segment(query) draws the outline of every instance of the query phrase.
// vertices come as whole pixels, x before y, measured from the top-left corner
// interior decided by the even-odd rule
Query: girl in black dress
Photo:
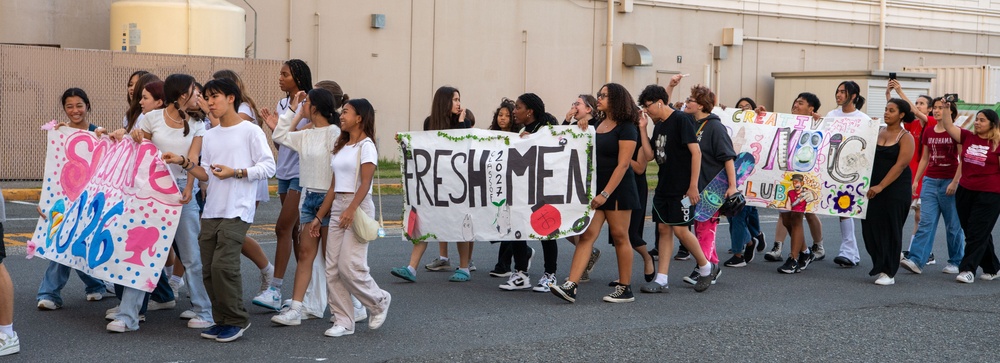
[[[914,138],[902,127],[903,123],[911,122],[916,118],[909,103],[897,98],[888,100],[883,119],[887,126],[880,131],[872,169],[871,186],[867,194],[869,201],[869,212],[866,219],[862,221],[862,233],[867,251],[872,259],[873,266],[868,275],[877,277],[875,285],[892,285],[900,264],[903,227],[909,211],[911,187],[911,174],[908,166],[914,151]]]
[[[611,82],[602,87],[597,95],[598,109],[605,117],[598,123],[595,147],[597,188],[590,206],[595,209],[591,223],[576,246],[569,277],[563,285],[550,285],[552,293],[569,302],[575,302],[577,286],[590,258],[593,245],[606,221],[615,244],[619,270],[619,279],[614,291],[602,299],[607,302],[632,302],[634,298],[630,287],[633,256],[628,234],[631,211],[641,207],[630,163],[637,144],[638,132],[639,110],[633,98],[623,86]]]

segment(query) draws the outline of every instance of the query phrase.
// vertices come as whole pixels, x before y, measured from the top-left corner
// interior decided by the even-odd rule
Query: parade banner
[[[401,168],[405,193],[403,218],[404,238],[413,241],[446,241],[450,242],[553,239],[581,234],[589,225],[592,211],[589,205],[595,186],[594,132],[592,128],[585,132],[574,126],[548,126],[522,137],[515,133],[473,129],[398,133],[403,158]]]
[[[865,218],[868,211],[866,193],[870,186],[871,172],[879,129],[879,121],[866,118],[823,118],[777,113],[762,113],[732,109],[723,110],[716,108],[713,112],[721,117],[730,134],[736,153],[749,152],[757,162],[752,173],[739,188],[746,195],[747,205],[846,217]]]
[[[129,136],[119,142],[113,142],[107,137],[98,140],[93,133],[85,131],[72,132],[65,126],[58,130],[48,131],[48,146],[42,190],[39,206],[45,218],[40,218],[28,247],[29,255],[39,256],[82,271],[96,278],[149,292],[156,286],[176,230],[181,207],[179,190],[168,168],[160,158],[160,151],[147,139],[136,145]]]

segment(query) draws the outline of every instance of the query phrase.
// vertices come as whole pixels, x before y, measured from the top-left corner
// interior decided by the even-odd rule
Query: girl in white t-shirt
[[[153,95],[158,84],[153,83],[145,86],[142,103],[144,108],[165,104],[166,108],[150,110],[132,132],[152,141],[159,150],[185,156],[186,163],[169,166],[177,184],[184,185],[181,201],[183,205],[174,239],[176,251],[186,271],[194,315],[187,323],[188,328],[204,329],[214,324],[210,301],[202,279],[202,267],[198,237],[200,230],[199,209],[193,195],[194,180],[187,177],[187,171],[196,166],[196,161],[200,152],[204,127],[202,122],[192,122],[184,110],[196,105],[200,95],[194,84],[194,78],[184,74],[172,74],[162,84],[162,103],[155,102]],[[114,332],[134,331],[138,329],[139,313],[145,293],[139,290],[126,287],[113,321],[107,325],[107,330]]]
[[[329,217],[320,218],[316,214],[327,194],[333,175],[332,170],[328,166],[337,139],[340,134],[339,117],[337,110],[347,97],[341,92],[336,96],[326,89],[315,88],[307,93],[300,91],[294,96],[291,103],[292,107],[279,117],[266,109],[262,113],[268,126],[274,130],[272,137],[275,142],[298,153],[299,164],[307,167],[301,168],[300,183],[303,189],[299,204],[300,212],[300,225],[305,226],[316,219],[323,228],[329,225]],[[318,247],[326,245],[328,232],[321,227],[319,236],[313,236],[308,233],[299,234],[299,243],[295,245],[296,266],[291,305],[280,314],[272,317],[271,322],[291,326],[298,325],[306,313],[321,318],[325,311],[326,280],[322,270],[326,260],[317,256]],[[299,131],[292,129],[304,118],[309,118],[315,127]],[[307,297],[307,284],[311,293]]]
[[[375,134],[374,108],[366,99],[352,99],[345,105],[340,118],[342,131],[334,147],[331,163],[333,174],[330,189],[314,218],[306,228],[314,237],[320,235],[320,219],[330,214],[330,222],[326,258],[326,274],[328,286],[328,299],[334,318],[334,325],[323,334],[332,337],[354,334],[355,317],[351,296],[356,297],[371,313],[368,326],[372,330],[378,329],[385,321],[391,298],[388,292],[379,288],[371,276],[367,262],[368,244],[357,241],[351,228],[355,212],[359,208],[370,217],[374,218],[374,207],[371,194],[372,182],[378,160],[377,150],[372,139]]]

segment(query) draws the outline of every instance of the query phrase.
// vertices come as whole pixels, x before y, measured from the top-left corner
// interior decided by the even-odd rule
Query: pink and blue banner
[[[40,218],[28,247],[30,255],[39,256],[82,271],[96,278],[145,291],[152,291],[160,275],[176,230],[181,208],[181,194],[157,148],[147,139],[138,144],[127,137],[123,141],[113,142],[106,136],[98,140],[92,132],[63,128],[48,132],[48,147],[39,206],[45,218]]]

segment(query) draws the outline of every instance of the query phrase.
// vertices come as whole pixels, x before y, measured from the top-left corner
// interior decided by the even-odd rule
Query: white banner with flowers
[[[735,151],[752,153],[757,163],[752,174],[739,188],[746,197],[748,205],[762,207],[848,217],[865,218],[868,211],[866,193],[870,185],[871,172],[879,129],[879,121],[866,118],[824,118],[778,113],[759,113],[732,108],[724,110],[716,108],[713,112],[721,117],[733,141]]]

